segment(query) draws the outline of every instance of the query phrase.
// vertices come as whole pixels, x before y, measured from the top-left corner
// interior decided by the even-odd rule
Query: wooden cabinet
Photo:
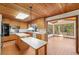
[[[2,38],[2,40],[3,46],[5,42],[15,41],[15,44],[18,49],[22,52],[23,52],[29,48],[29,46],[20,39],[21,38],[15,35],[9,35],[11,36],[6,36]]]
[[[29,46],[19,38],[17,39],[16,40],[16,45],[21,52],[23,52],[29,48]]]
[[[9,35],[11,36],[6,36],[2,37],[2,40],[0,41],[5,42],[12,41],[17,39],[17,36],[15,35]]]
[[[37,33],[36,38],[43,40],[45,40],[45,34],[38,34]]]
[[[36,38],[41,39],[43,38],[41,36],[43,35],[38,34],[37,33]]]
[[[36,34],[36,38],[43,40],[45,39],[45,34]],[[30,34],[31,37],[33,34],[33,32],[28,32],[25,34]]]

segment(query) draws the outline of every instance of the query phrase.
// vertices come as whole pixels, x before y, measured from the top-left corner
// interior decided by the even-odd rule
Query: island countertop
[[[30,46],[35,49],[37,49],[45,45],[46,43],[47,45],[47,42],[36,38],[30,37],[25,37],[27,38],[23,37],[25,38],[20,38],[22,41],[26,43]]]
[[[38,39],[33,37],[28,37],[28,34],[22,33],[16,33],[17,37],[18,35],[20,39],[24,42],[30,46],[35,49],[37,49],[47,44],[47,42],[43,40]]]

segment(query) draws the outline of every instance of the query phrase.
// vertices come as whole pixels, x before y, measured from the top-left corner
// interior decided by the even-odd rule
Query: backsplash
[[[33,32],[33,31],[26,29],[18,29],[18,33],[17,30],[15,29],[10,29],[10,34],[19,33],[24,32]],[[46,33],[46,29],[39,29],[36,31],[40,33],[40,34],[44,33],[45,34]]]

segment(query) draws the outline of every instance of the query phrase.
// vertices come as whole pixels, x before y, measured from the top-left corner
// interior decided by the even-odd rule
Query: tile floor
[[[52,37],[48,39],[48,55],[71,55],[76,54],[76,39],[72,39],[60,37]]]
[[[76,39],[72,39],[60,37],[51,37],[48,39],[48,43],[47,54],[50,55],[76,55]],[[3,47],[2,52],[3,55],[16,55],[20,54],[20,50],[18,50],[18,49],[14,43],[13,44],[7,43],[4,44],[7,46]],[[23,55],[34,55],[35,54],[35,50],[30,47],[28,50],[23,53]],[[39,51],[39,54],[43,55],[44,52],[42,51],[44,51],[42,47]]]

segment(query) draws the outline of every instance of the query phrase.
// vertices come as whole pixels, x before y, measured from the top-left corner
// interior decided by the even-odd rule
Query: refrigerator
[[[2,34],[1,32],[2,36],[9,36],[10,32],[8,31],[10,31],[10,27],[9,24],[3,23],[1,25]]]

